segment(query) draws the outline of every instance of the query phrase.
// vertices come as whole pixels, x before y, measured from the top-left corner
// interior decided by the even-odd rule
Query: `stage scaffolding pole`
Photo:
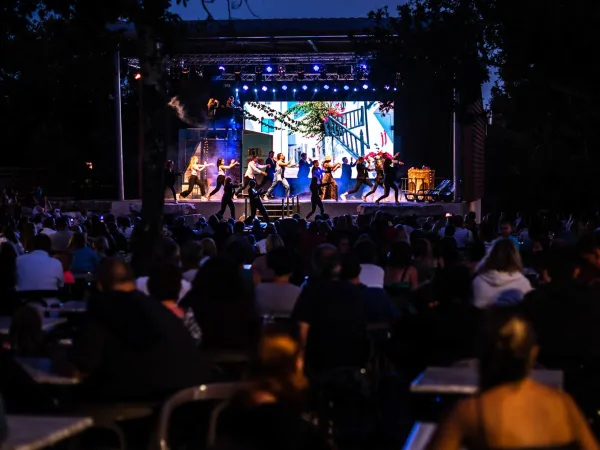
[[[458,152],[458,143],[459,135],[457,127],[458,126],[457,119],[457,114],[458,100],[456,88],[454,88],[453,93],[452,123],[452,142],[453,164],[453,184],[454,188],[453,197],[453,202],[458,202],[460,198],[459,189],[459,160],[457,152]]]
[[[123,157],[122,121],[121,100],[121,79],[120,68],[121,70],[120,52],[118,48],[114,53],[115,79],[114,93],[115,101],[115,134],[117,150],[117,154],[118,194],[118,200],[122,202],[125,198],[124,193],[124,180]]]

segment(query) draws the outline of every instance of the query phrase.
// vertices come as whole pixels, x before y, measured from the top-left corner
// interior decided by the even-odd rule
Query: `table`
[[[437,424],[426,422],[416,422],[412,429],[410,434],[402,450],[420,450],[425,449],[427,445],[431,439],[437,427]]]
[[[57,326],[67,323],[67,319],[63,318],[42,318],[42,331],[50,331]],[[1,316],[0,319],[0,334],[8,335],[12,321],[12,317]]]
[[[479,376],[476,368],[472,367],[429,367],[411,383],[411,392],[416,393],[439,394],[448,394],[469,395],[478,392],[478,382]],[[558,389],[562,389],[563,383],[563,372],[558,370],[533,370],[532,374],[532,378],[536,381]]]
[[[74,385],[78,384],[82,381],[77,377],[60,375],[55,373],[52,369],[52,363],[50,359],[46,358],[18,357],[14,359],[28,374],[35,382],[41,384],[64,385]]]
[[[38,450],[52,446],[61,441],[72,437],[93,426],[93,420],[88,417],[53,417],[19,416],[7,415],[8,437],[1,450]]]

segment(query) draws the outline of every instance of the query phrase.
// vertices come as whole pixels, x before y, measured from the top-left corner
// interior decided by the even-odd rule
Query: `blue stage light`
[[[273,67],[269,66],[268,67],[267,65],[266,70],[268,73],[272,73],[273,71]]]
[[[335,88],[334,87],[333,92],[337,92],[338,90],[339,89]]]
[[[396,91],[397,91],[397,88],[395,86],[393,90]]]
[[[306,85],[302,85],[302,89],[305,90],[309,89],[308,88],[308,86]]]
[[[318,65],[314,65],[313,67],[313,71],[315,72],[319,72],[320,68],[320,66]]]
[[[330,88],[329,85],[325,84],[324,87],[325,90],[328,90]]]
[[[244,85],[243,88],[244,91],[247,91],[249,89],[248,85]]]
[[[368,89],[369,86],[366,84],[365,84],[362,86],[364,90]]]
[[[354,90],[354,92],[358,91],[358,88],[355,87],[353,90]]]
[[[275,93],[276,91],[276,89],[272,89],[272,92]]]
[[[297,91],[297,89],[294,88],[293,91],[295,94]]]
[[[219,65],[218,70],[223,71],[225,71],[225,67],[224,66],[220,66]]]
[[[386,90],[390,90],[390,86],[389,85],[385,85],[387,86],[384,86],[385,91]]]
[[[239,90],[237,87],[235,90],[236,93],[240,91]]]
[[[288,89],[287,85],[284,84],[282,87],[282,90],[285,91]]]
[[[268,88],[266,87],[268,86],[262,86],[262,91],[266,92]]]
[[[255,88],[254,91],[256,94],[258,91],[258,89]]]
[[[348,85],[344,85],[343,89],[347,91],[348,90],[350,89]]]
[[[317,88],[314,88],[314,89],[315,94],[318,90]]]

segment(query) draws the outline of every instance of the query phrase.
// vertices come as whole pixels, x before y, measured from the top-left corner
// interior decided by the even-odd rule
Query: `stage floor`
[[[373,214],[379,210],[385,210],[388,214],[406,216],[415,214],[420,217],[433,216],[441,216],[448,213],[455,214],[466,214],[469,209],[467,203],[419,203],[403,201],[398,204],[394,202],[383,202],[378,205],[374,203],[357,200],[337,201],[324,199],[323,204],[326,213],[333,217],[343,215]],[[176,204],[171,200],[165,200],[165,214],[182,215],[201,215],[207,217],[214,214],[220,210],[220,200],[203,201],[194,199],[184,201],[180,201]],[[118,215],[137,214],[141,211],[141,200],[129,200],[121,202],[117,201],[112,202],[111,213]],[[311,211],[310,199],[300,198],[298,204],[293,210],[303,217]],[[245,213],[245,199],[234,200],[238,218]],[[282,204],[280,198],[262,203],[269,209],[275,209]],[[229,212],[227,208],[225,217],[229,217]],[[292,204],[290,199],[290,209]],[[272,218],[277,218],[275,214]]]

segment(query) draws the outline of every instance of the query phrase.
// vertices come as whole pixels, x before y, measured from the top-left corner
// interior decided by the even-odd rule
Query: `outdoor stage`
[[[398,204],[391,202],[378,204],[363,202],[359,200],[337,201],[323,200],[325,212],[332,217],[343,215],[373,214],[377,211],[382,210],[394,216],[404,216],[415,215],[419,217],[442,216],[448,213],[453,214],[466,214],[469,209],[468,203],[418,203],[405,201]],[[176,204],[171,201],[165,201],[165,207],[164,211],[166,215],[201,215],[207,218],[220,210],[220,200],[210,201],[190,200]],[[111,213],[118,215],[139,214],[141,210],[141,200],[130,200],[121,202],[113,201],[111,207]],[[311,209],[310,199],[300,199],[293,209],[290,199],[290,214],[297,212],[304,218]],[[281,200],[273,200],[263,203],[268,210],[279,210],[279,214],[270,213],[272,220],[281,216]],[[245,213],[245,199],[239,199],[234,201],[238,218]],[[229,217],[229,210],[227,209],[224,217]]]

